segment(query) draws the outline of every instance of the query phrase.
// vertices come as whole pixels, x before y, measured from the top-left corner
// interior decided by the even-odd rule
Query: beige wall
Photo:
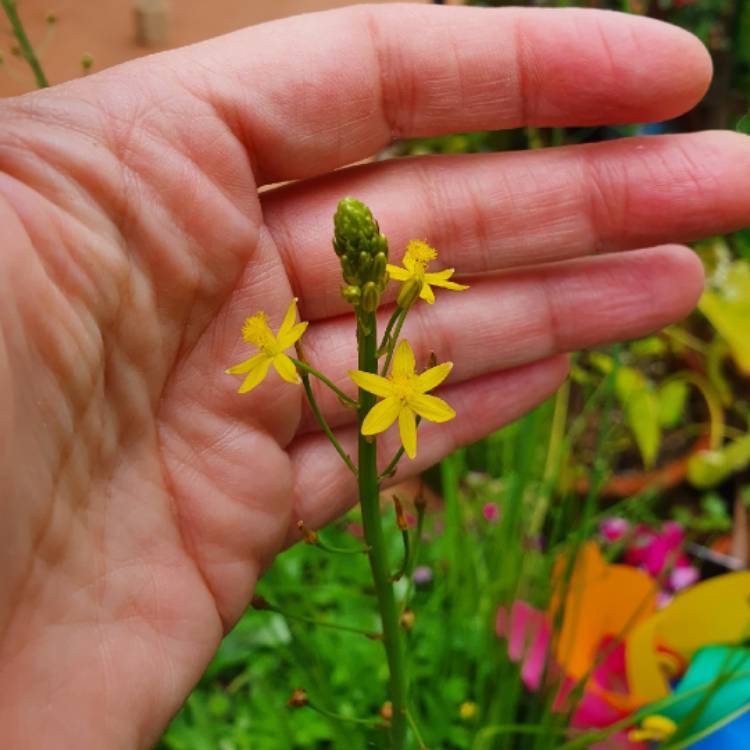
[[[94,59],[94,71],[152,51],[138,46],[135,41],[134,0],[17,0],[18,8],[32,41],[39,50],[44,69],[53,84],[81,75],[80,61],[84,53],[90,53]],[[180,46],[246,26],[298,13],[355,4],[358,0],[172,0],[168,42],[160,48]],[[9,54],[12,42],[6,17],[0,12],[1,46],[4,62],[0,69],[0,96],[13,95],[34,89],[34,81],[25,64]],[[59,19],[54,30],[50,35],[44,18],[51,9]],[[370,0],[370,2],[388,2],[392,0]],[[159,2],[163,0],[145,0],[149,2]]]

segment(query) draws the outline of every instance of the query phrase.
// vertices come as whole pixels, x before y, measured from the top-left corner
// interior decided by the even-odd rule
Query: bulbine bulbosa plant
[[[276,334],[262,310],[247,318],[242,329],[243,340],[257,349],[248,359],[228,369],[226,373],[243,376],[238,393],[247,393],[264,380],[272,366],[284,382],[302,384],[313,414],[343,461],[357,479],[364,534],[382,626],[379,636],[384,645],[389,669],[389,705],[381,714],[387,719],[392,750],[403,749],[408,724],[422,748],[419,731],[409,710],[408,684],[403,635],[413,616],[404,602],[397,601],[393,583],[411,567],[409,532],[398,500],[394,498],[398,524],[404,538],[404,558],[398,572],[387,553],[380,513],[380,485],[395,473],[404,453],[412,460],[417,452],[417,430],[420,420],[443,423],[455,417],[455,411],[443,400],[429,393],[447,378],[453,363],[432,361],[428,368],[418,373],[413,348],[400,336],[407,313],[422,300],[430,304],[435,302],[434,286],[458,291],[469,287],[450,281],[454,269],[429,272],[428,265],[437,258],[437,252],[424,241],[412,240],[405,250],[401,266],[389,264],[388,242],[366,205],[350,197],[341,200],[335,213],[333,247],[341,262],[343,298],[353,307],[359,362],[348,374],[358,390],[353,398],[305,361],[302,338],[309,324],[297,321],[296,299],[292,300]],[[310,377],[317,378],[358,414],[358,453],[356,461],[341,446],[319,408],[310,385]],[[390,428],[397,421],[402,446],[381,470],[377,464],[377,436]],[[389,281],[400,282],[395,307],[380,338],[378,334],[376,315]],[[299,519],[298,526],[307,542],[318,543],[317,535]],[[307,702],[307,696],[295,690],[294,701],[298,706]],[[294,346],[297,357],[288,353]]]

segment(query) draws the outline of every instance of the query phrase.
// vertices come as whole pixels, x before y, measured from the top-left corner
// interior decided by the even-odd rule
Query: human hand
[[[352,194],[369,204],[389,238],[395,262],[410,238],[424,238],[441,251],[441,261],[470,276],[471,291],[443,297],[410,313],[407,333],[423,366],[429,350],[456,363],[443,394],[459,414],[450,424],[421,426],[417,459],[400,465],[400,479],[516,417],[555,391],[566,374],[565,351],[646,333],[686,314],[699,296],[703,274],[693,253],[676,245],[616,255],[612,252],[732,230],[750,219],[750,146],[742,136],[716,133],[636,139],[549,151],[408,159],[332,171],[369,156],[394,138],[482,129],[668,119],[693,105],[706,89],[711,63],[699,43],[684,32],[641,18],[601,12],[380,6],[304,16],[251,29],[123,66],[51,90],[4,102],[0,110],[0,212],[5,235],[0,265],[0,477],[2,580],[0,591],[0,732],[6,748],[134,748],[152,745],[207,664],[221,637],[246,607],[259,573],[293,536],[296,519],[317,528],[341,513],[355,497],[352,479],[302,406],[302,389],[271,378],[243,398],[224,369],[249,354],[238,335],[244,318],[263,308],[276,328],[292,296],[299,296],[307,357],[343,386],[355,353],[352,321],[339,294],[339,263],[330,247],[331,217],[339,197]],[[355,441],[354,415],[321,393],[323,409],[346,445]],[[259,193],[257,188],[285,180],[300,182]],[[392,454],[397,434],[383,440],[385,454]]]

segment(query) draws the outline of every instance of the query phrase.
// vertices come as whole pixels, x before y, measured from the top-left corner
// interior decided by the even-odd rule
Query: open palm
[[[398,261],[409,238],[427,239],[473,286],[468,293],[439,292],[434,307],[420,302],[405,328],[423,367],[431,350],[456,366],[440,392],[459,413],[450,425],[423,425],[416,461],[402,463],[399,476],[416,472],[451,450],[513,419],[554,391],[566,374],[566,350],[645,333],[687,313],[701,292],[701,269],[691,252],[677,246],[603,254],[738,228],[750,219],[750,148],[742,137],[718,133],[631,140],[548,151],[387,161],[332,171],[370,156],[393,138],[492,128],[668,119],[689,107],[703,94],[711,72],[706,52],[686,33],[643,19],[589,11],[535,11],[387,6],[317,14],[258,27],[5,103],[0,108],[0,497],[0,734],[5,748],[137,748],[154,742],[246,605],[260,572],[293,536],[295,520],[320,527],[352,504],[354,484],[304,408],[301,390],[272,374],[252,393],[242,396],[224,369],[251,354],[239,335],[243,319],[263,308],[277,328],[293,295],[310,327],[304,339],[307,358],[343,386],[354,361],[353,323],[339,294],[338,260],[330,249],[331,217],[340,196],[353,195],[371,205]],[[346,445],[355,441],[354,414],[322,392],[323,409]],[[398,437],[389,433],[383,442],[384,459],[393,452]],[[290,180],[293,184],[258,192],[259,187]]]

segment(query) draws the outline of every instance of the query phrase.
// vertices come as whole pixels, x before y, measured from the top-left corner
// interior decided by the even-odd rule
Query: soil
[[[250,25],[300,13],[356,4],[365,0],[208,0],[171,0],[167,25],[168,35],[165,43],[154,47],[139,46],[136,41],[136,27],[134,7],[137,3],[160,4],[161,0],[22,0],[17,0],[18,11],[51,83],[58,83],[82,75],[81,61],[84,54],[92,55],[94,61],[93,72],[149,53],[196,42]],[[34,79],[25,63],[13,56],[11,49],[15,43],[5,14],[0,14],[0,51],[4,60],[0,69],[0,96],[12,96],[35,89]],[[57,20],[51,29],[46,20],[49,13],[54,13]],[[371,2],[389,2],[394,0],[367,0]]]

